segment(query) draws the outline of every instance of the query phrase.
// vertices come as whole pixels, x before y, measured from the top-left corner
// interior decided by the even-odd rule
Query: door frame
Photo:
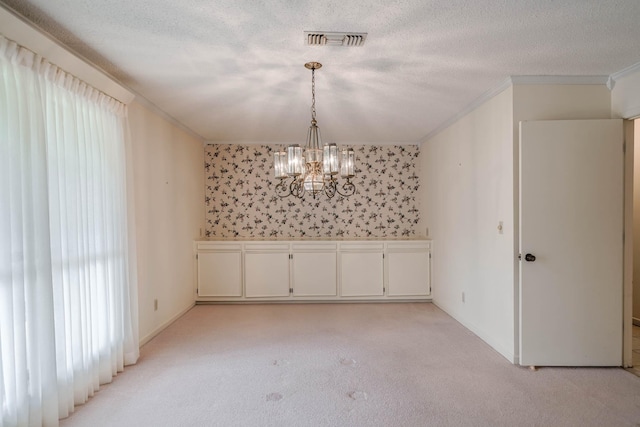
[[[633,221],[634,181],[634,119],[625,119],[623,123],[624,129],[624,144],[625,149],[624,166],[624,238],[623,261],[623,354],[623,367],[628,368],[633,366],[632,356],[633,344],[632,332],[633,330],[633,265],[634,261],[633,248],[633,231],[634,225]]]

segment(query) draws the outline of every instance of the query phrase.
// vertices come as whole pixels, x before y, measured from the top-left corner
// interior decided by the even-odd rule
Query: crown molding
[[[616,81],[622,78],[631,74],[638,73],[640,73],[640,62],[639,62],[635,64],[634,64],[615,73],[613,73],[608,77],[611,79],[615,81]]]

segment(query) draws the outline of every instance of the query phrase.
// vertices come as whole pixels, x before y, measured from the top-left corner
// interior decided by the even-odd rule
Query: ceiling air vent
[[[353,33],[331,32],[306,31],[305,34],[306,45],[316,45],[320,46],[322,45],[345,46],[362,46],[366,39],[368,33]]]

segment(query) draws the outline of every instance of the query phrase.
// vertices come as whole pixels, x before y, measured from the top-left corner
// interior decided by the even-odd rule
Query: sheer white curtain
[[[0,411],[0,426],[21,426],[58,425],[58,419],[69,415],[75,404],[82,403],[126,365],[138,359],[137,294],[134,270],[130,265],[126,173],[126,106],[90,87],[29,51],[0,36]]]

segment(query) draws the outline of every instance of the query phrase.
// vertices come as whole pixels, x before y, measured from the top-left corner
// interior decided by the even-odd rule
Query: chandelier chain
[[[312,121],[315,122],[316,120],[315,97],[315,67],[311,69],[312,73],[312,107],[311,105]]]

